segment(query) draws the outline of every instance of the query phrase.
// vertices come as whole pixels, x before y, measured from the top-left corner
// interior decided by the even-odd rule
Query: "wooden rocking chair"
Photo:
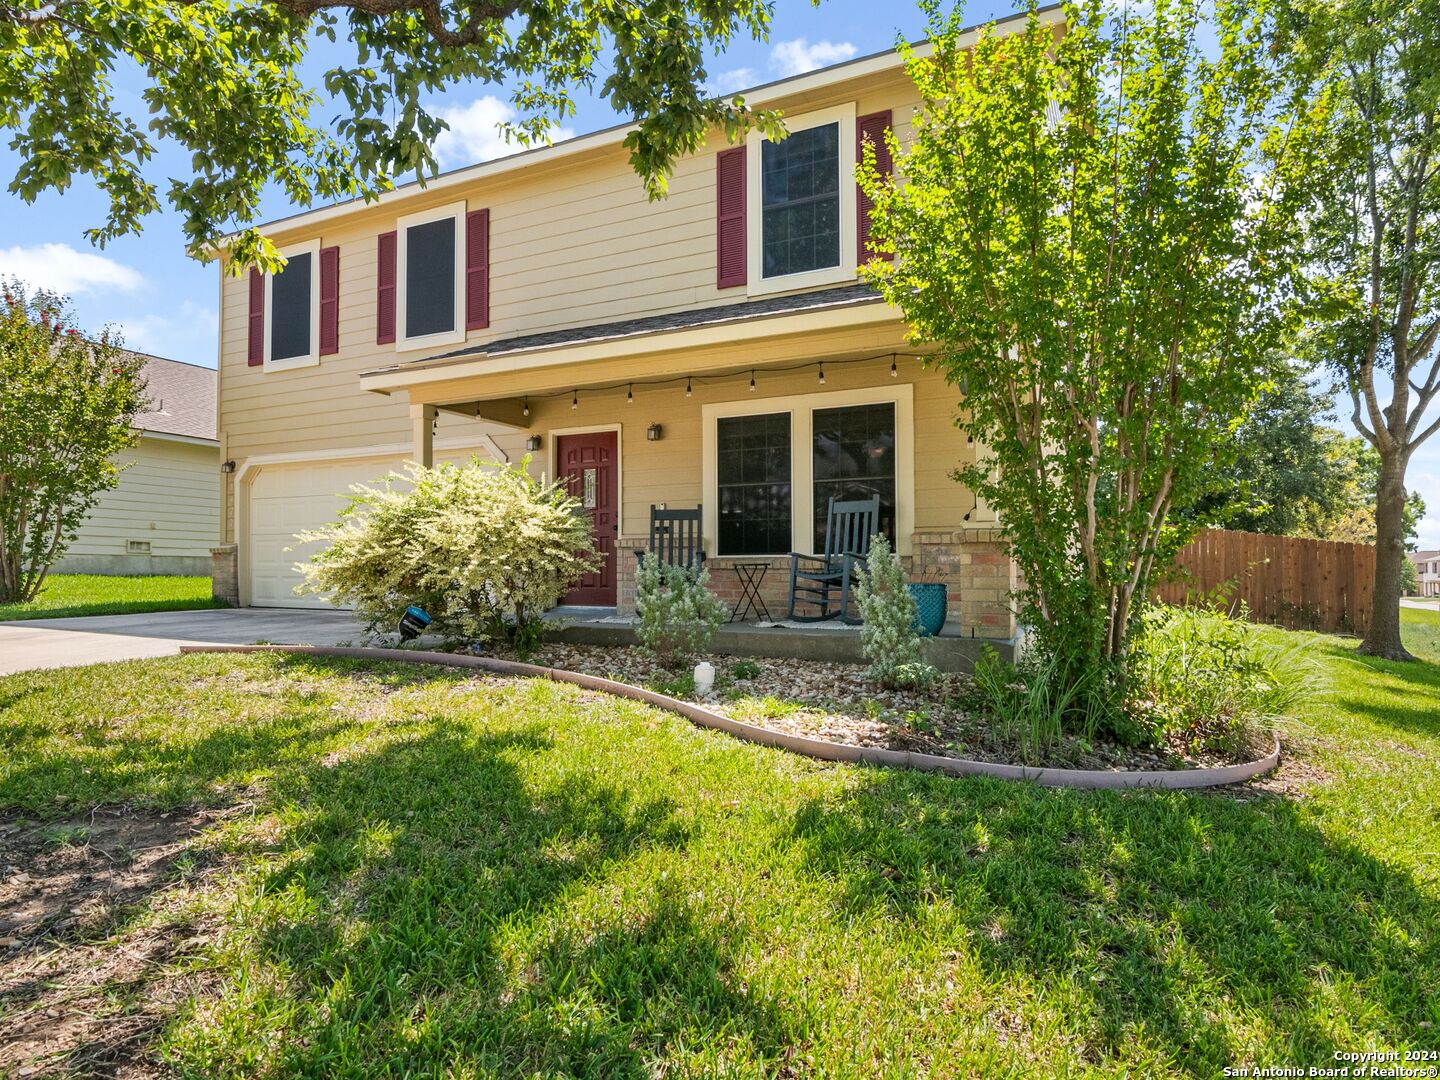
[[[797,621],[816,622],[838,617],[851,624],[860,622],[849,613],[850,596],[856,568],[865,566],[872,537],[876,532],[879,513],[879,495],[866,500],[837,501],[832,497],[829,502],[823,555],[814,556],[791,552],[789,619]],[[819,614],[800,615],[795,612],[798,604],[818,608]]]
[[[698,574],[705,557],[702,544],[702,506],[698,505],[693,509],[661,509],[652,504],[651,509],[648,553],[657,558],[661,564],[682,566],[693,574]],[[644,553],[636,550],[637,562]]]

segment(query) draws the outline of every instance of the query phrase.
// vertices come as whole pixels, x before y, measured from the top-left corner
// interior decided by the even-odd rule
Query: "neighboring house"
[[[853,175],[861,141],[892,127],[903,144],[919,101],[896,53],[888,51],[745,92],[747,105],[783,110],[791,137],[773,144],[755,134],[733,147],[720,135],[676,165],[667,198],[651,203],[631,168],[621,127],[460,170],[380,197],[301,213],[265,227],[290,262],[278,275],[222,275],[220,438],[227,469],[223,537],[235,547],[217,554],[217,587],[242,604],[316,606],[295,593],[296,532],[332,520],[347,488],[411,459],[425,463],[477,454],[571,478],[591,509],[607,567],[577,587],[569,601],[631,607],[635,549],[646,544],[651,506],[703,507],[704,539],[716,590],[734,594],[737,563],[766,563],[765,597],[783,613],[790,550],[812,551],[829,496],[881,495],[883,524],[916,577],[946,581],[963,633],[1008,637],[1011,570],[987,508],[951,477],[977,450],[954,425],[961,393],[917,360],[900,316],[857,279],[868,221]]]
[[[114,457],[118,463],[129,463],[120,475],[117,487],[103,494],[82,525],[76,539],[52,572],[133,575],[209,575],[211,568],[210,550],[218,540],[220,519],[219,442],[216,436],[216,370],[152,356],[144,356],[149,410],[137,415],[138,443]]]
[[[1418,596],[1440,596],[1440,551],[1421,551],[1407,554],[1416,567],[1418,582]]]

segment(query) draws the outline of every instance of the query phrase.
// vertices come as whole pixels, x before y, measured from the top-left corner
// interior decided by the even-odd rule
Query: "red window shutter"
[[[252,268],[249,273],[248,322],[248,366],[262,366],[264,357],[264,307],[265,285],[264,278],[260,271]]]
[[[339,285],[340,251],[337,245],[320,250],[319,299],[320,331],[319,338],[319,355],[332,355],[339,352]]]
[[[716,178],[717,228],[717,287],[722,289],[746,284],[747,266],[746,235],[746,148],[742,146],[723,150],[717,154]]]
[[[465,294],[466,330],[486,329],[489,324],[489,294],[488,283],[489,255],[489,209],[483,209],[468,213],[466,217],[465,266]]]
[[[394,343],[396,338],[397,233],[392,231],[378,236],[377,295],[376,344]]]
[[[889,110],[857,118],[857,166],[863,157],[863,145],[868,141],[874,146],[876,167],[882,175],[889,175],[893,170],[892,156],[888,145],[885,140],[885,132],[891,128],[891,113]],[[889,260],[894,257],[891,253],[877,254],[869,250],[871,201],[857,185],[857,254],[861,264],[875,258]]]

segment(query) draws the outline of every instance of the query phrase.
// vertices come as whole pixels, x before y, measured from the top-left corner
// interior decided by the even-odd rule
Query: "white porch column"
[[[410,404],[413,436],[413,451],[412,458],[416,463],[428,468],[433,467],[433,439],[434,425],[438,410],[435,406],[424,404]]]

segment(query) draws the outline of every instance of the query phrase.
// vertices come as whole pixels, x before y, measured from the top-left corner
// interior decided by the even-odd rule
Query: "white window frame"
[[[853,280],[857,277],[857,211],[855,177],[856,135],[856,109],[854,101],[834,107],[785,118],[788,131],[795,133],[830,124],[838,124],[840,252],[837,266],[767,278],[763,277],[763,224],[762,179],[763,134],[753,129],[747,134],[747,295],[763,295]]]
[[[311,258],[310,301],[310,351],[305,355],[275,359],[272,355],[273,336],[275,325],[273,314],[273,290],[275,275],[267,273],[265,277],[264,312],[264,345],[262,371],[278,371],[318,365],[320,361],[319,342],[320,320],[320,239],[285,247],[278,252],[288,260],[297,255],[309,254]]]
[[[702,529],[707,551],[716,559],[770,558],[788,555],[788,551],[751,555],[721,554],[718,545],[718,446],[717,421],[722,418],[785,412],[791,416],[791,551],[813,553],[814,510],[813,471],[813,412],[818,409],[892,403],[896,412],[896,546],[899,554],[910,554],[915,512],[914,413],[914,384],[902,383],[892,386],[878,386],[809,394],[795,394],[763,399],[720,402],[702,405]]]
[[[467,202],[459,201],[397,218],[396,295],[396,351],[409,351],[465,342],[466,337],[465,318],[465,230]],[[455,222],[454,275],[454,304],[455,326],[453,330],[411,337],[406,335],[407,303],[408,233],[410,228],[449,218]]]

